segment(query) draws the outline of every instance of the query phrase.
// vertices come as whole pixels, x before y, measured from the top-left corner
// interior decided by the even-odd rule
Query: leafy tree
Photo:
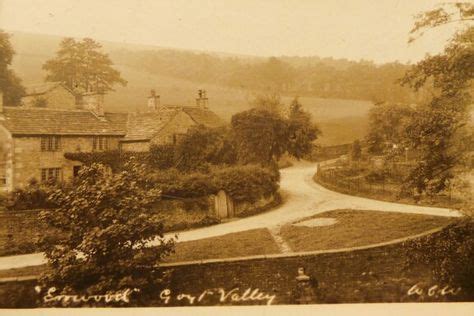
[[[465,146],[458,146],[466,136],[471,100],[470,90],[474,73],[474,26],[467,26],[456,33],[441,54],[427,57],[412,67],[403,79],[402,83],[416,90],[428,85],[433,88],[433,95],[431,99],[420,106],[407,128],[409,145],[417,150],[420,154],[421,158],[418,164],[412,171],[406,182],[405,190],[409,192],[413,190],[419,193],[433,194],[445,189],[454,175],[452,170],[462,158]],[[460,21],[465,22],[474,20],[474,3],[458,3],[445,6],[420,14],[411,33],[416,34],[422,33],[426,29]]]
[[[8,34],[0,30],[0,91],[3,92],[4,104],[7,106],[16,106],[20,104],[21,98],[25,95],[25,91],[22,85],[21,86],[21,81],[16,75],[9,67],[11,66],[14,54],[14,50],[10,42]]]
[[[48,288],[54,286],[57,290],[56,294],[67,293],[100,294],[128,289],[139,288],[144,292],[163,278],[157,266],[162,258],[172,251],[175,240],[165,240],[163,236],[163,224],[156,215],[149,214],[149,207],[160,198],[160,191],[156,189],[148,182],[145,169],[140,165],[132,161],[127,164],[126,170],[112,175],[105,166],[98,164],[83,167],[71,187],[59,189],[51,193],[50,200],[58,207],[54,210],[41,212],[40,218],[49,228],[41,241],[41,246],[46,255],[50,269],[41,276],[40,283]],[[152,248],[147,247],[147,243],[152,240],[159,240],[159,245]]]
[[[50,81],[57,81],[62,82],[65,86],[74,91],[85,92],[89,91],[100,92],[106,92],[112,90],[113,85],[118,84],[125,86],[128,83],[121,77],[120,72],[113,68],[113,63],[107,54],[101,51],[102,45],[90,38],[85,38],[81,41],[77,41],[72,38],[66,38],[60,43],[60,47],[55,57],[49,60],[42,66],[48,73],[45,80]]]
[[[302,109],[301,104],[296,97],[290,105],[290,108],[288,118],[288,134],[289,138],[288,147],[288,153],[299,159],[311,152],[313,148],[313,143],[321,132],[313,122],[310,114]]]
[[[236,145],[238,158],[241,163],[259,163],[268,164],[277,160],[287,151],[288,145],[288,123],[282,116],[276,113],[261,109],[252,109],[234,115],[231,120],[232,130],[234,134]]]
[[[283,104],[281,98],[281,97],[278,93],[274,93],[270,92],[270,93],[257,94],[251,102],[252,107],[260,110],[264,110],[270,112],[280,115],[283,113]]]
[[[369,130],[366,138],[369,152],[373,154],[383,154],[392,149],[394,145],[402,148],[404,143],[406,142],[406,129],[412,118],[415,110],[410,106],[405,104],[385,103],[379,103],[370,109],[369,116]]]

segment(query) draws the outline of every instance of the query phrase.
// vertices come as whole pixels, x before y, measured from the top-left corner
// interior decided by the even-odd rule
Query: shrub
[[[450,225],[439,233],[431,235],[423,239],[417,240],[408,244],[407,251],[408,260],[407,265],[429,264],[432,268],[432,272],[434,277],[438,282],[447,283],[453,287],[457,286],[461,287],[465,295],[474,294],[474,219],[470,217],[463,219],[456,223]]]
[[[214,166],[210,168],[208,173],[195,172],[190,174],[184,174],[175,169],[163,170],[153,173],[150,177],[150,181],[162,190],[163,198],[195,198],[215,194],[220,190],[225,190],[235,201],[241,201],[254,202],[263,196],[267,196],[274,193],[278,190],[279,174],[277,167],[270,168],[266,168],[254,165],[221,167]]]
[[[171,144],[164,144],[162,145],[152,145],[149,152],[148,163],[150,167],[158,169],[165,169],[172,168],[175,164],[174,154],[175,150],[175,146]]]
[[[48,195],[53,186],[42,185],[38,183],[35,179],[32,179],[26,187],[17,189],[10,193],[6,205],[9,210],[19,210],[42,209],[46,209],[55,207],[56,205],[50,201],[49,202]]]
[[[111,168],[113,172],[118,172],[122,170],[127,161],[134,159],[142,163],[148,163],[149,159],[149,152],[123,152],[119,150],[108,150],[110,151],[96,152],[85,152],[65,153],[64,156],[65,158],[70,160],[82,162],[84,165],[89,166],[95,163],[99,163]]]
[[[59,188],[50,195],[50,199],[59,207],[53,211],[43,211],[39,218],[49,228],[39,243],[47,258],[50,269],[40,278],[40,283],[48,288],[52,286],[57,288],[56,294],[86,293],[93,294],[137,288],[141,289],[143,294],[163,280],[157,263],[173,249],[174,240],[164,240],[163,235],[163,222],[149,210],[160,196],[159,190],[146,187],[148,183],[144,167],[134,162],[130,162],[121,173],[110,174],[105,167],[99,164],[83,167],[70,189]],[[149,249],[146,244],[151,240],[159,241],[159,245]],[[48,233],[54,229],[61,233]]]

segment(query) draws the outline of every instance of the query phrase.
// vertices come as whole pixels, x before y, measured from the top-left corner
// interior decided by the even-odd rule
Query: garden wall
[[[165,232],[184,230],[217,224],[221,221],[216,215],[214,196],[199,198],[164,199],[155,204],[152,211],[160,215],[165,223]],[[13,210],[11,211],[0,211],[0,256],[31,253],[38,251],[35,244],[38,240],[45,228],[40,225],[38,220],[39,210]],[[254,215],[280,203],[279,195],[270,195],[272,196],[262,198],[253,203],[245,202],[235,202],[235,216],[240,217]]]
[[[131,299],[129,306],[180,306],[213,305],[250,305],[281,304],[297,304],[302,298],[309,303],[377,303],[384,302],[469,301],[473,299],[472,294],[462,292],[456,295],[435,296],[419,295],[409,295],[408,291],[416,284],[425,291],[437,284],[431,277],[429,267],[421,265],[412,266],[408,268],[405,264],[407,257],[406,249],[412,241],[361,250],[338,252],[330,252],[312,255],[277,258],[263,258],[252,260],[234,261],[185,265],[162,268],[172,271],[167,285],[158,288],[148,297],[138,294]],[[0,307],[24,307],[35,306],[39,297],[34,291],[34,281],[0,283]],[[306,283],[297,280],[298,270],[302,266],[311,280]]]

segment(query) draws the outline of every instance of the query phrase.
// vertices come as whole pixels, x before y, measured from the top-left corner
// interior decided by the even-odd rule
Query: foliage
[[[313,122],[310,114],[302,109],[301,104],[296,97],[290,105],[290,108],[288,118],[288,135],[289,139],[288,144],[288,153],[299,159],[310,153],[313,147],[313,143],[321,133],[317,126]]]
[[[208,173],[203,173],[198,172],[183,174],[176,169],[160,170],[155,172],[149,176],[149,180],[157,187],[161,188],[164,198],[196,198],[216,194],[219,190],[223,190],[229,194],[234,200],[239,201],[253,202],[262,197],[275,193],[278,189],[279,175],[278,170],[252,165],[247,165],[243,166],[237,165],[224,168],[220,166],[211,167]]]
[[[385,103],[378,103],[369,111],[369,130],[366,139],[368,146],[368,151],[373,154],[380,154],[387,153],[393,149],[393,145],[403,148],[406,141],[406,129],[412,118],[415,110],[412,107],[405,104]]]
[[[57,206],[47,199],[50,192],[54,187],[50,185],[43,185],[39,183],[34,178],[23,188],[18,188],[13,191],[8,195],[8,199],[6,203],[7,209],[12,210],[21,210],[44,209],[49,209]]]
[[[22,85],[21,86],[21,81],[16,75],[9,67],[11,66],[14,54],[15,53],[9,39],[9,35],[1,30],[0,31],[0,92],[3,92],[3,99],[4,105],[9,106],[16,106],[20,104],[21,98],[25,95],[25,91]]]
[[[231,123],[235,138],[239,161],[243,163],[263,163],[267,164],[279,159],[282,154],[286,152],[288,144],[288,126],[286,120],[278,114],[266,110],[252,109],[233,115]]]
[[[49,60],[43,65],[43,69],[48,72],[46,80],[61,82],[72,91],[87,92],[91,91],[98,92],[106,92],[112,90],[113,84],[120,84],[124,86],[128,83],[121,77],[120,72],[112,68],[113,64],[109,56],[101,51],[102,45],[90,38],[85,38],[81,41],[77,41],[72,38],[66,38],[61,42],[55,58]]]
[[[474,73],[474,27],[470,26],[456,34],[445,48],[443,53],[433,56],[428,56],[411,68],[403,79],[401,83],[417,90],[427,85],[434,89],[432,98],[419,107],[407,127],[407,140],[410,147],[419,151],[421,158],[407,179],[404,190],[420,193],[434,194],[446,188],[453,177],[452,168],[457,165],[462,158],[466,148],[463,144],[467,136],[467,129],[469,118],[469,106],[471,102],[470,87]],[[415,24],[414,32],[427,28],[458,21],[455,16],[438,9],[421,15]],[[454,4],[461,14],[461,19],[472,19],[474,11],[474,4]]]
[[[252,91],[278,92],[287,95],[315,96],[323,98],[352,99],[380,101],[415,102],[408,88],[402,87],[395,82],[402,76],[410,66],[397,62],[388,63],[379,65],[366,60],[352,61],[345,59],[321,58],[316,56],[306,57],[288,56],[264,58],[245,58],[225,57],[208,54],[172,50],[134,51],[121,50],[112,52],[114,60],[118,63],[141,69],[146,69],[152,73],[201,83],[205,82]]]
[[[89,166],[95,163],[99,163],[111,168],[112,171],[115,172],[121,171],[124,167],[124,165],[128,160],[133,159],[140,161],[142,163],[147,163],[149,160],[149,154],[146,152],[126,152],[118,150],[108,150],[110,151],[88,152],[66,152],[63,156],[67,159],[81,162],[86,165]]]
[[[268,196],[275,193],[279,187],[279,173],[277,169],[265,168],[252,165],[248,165],[244,166],[234,166],[223,169],[218,169],[212,174],[216,189],[220,190],[221,189],[227,193],[236,201],[254,202],[264,196]]]
[[[152,168],[161,169],[167,169],[171,168],[175,166],[175,146],[172,144],[153,144],[150,146],[148,163]]]
[[[237,155],[228,130],[225,128],[210,128],[200,125],[191,127],[183,137],[178,141],[174,149],[174,156],[175,166],[180,170],[185,172],[198,169],[204,164],[211,164],[215,165],[222,164],[235,164]]]
[[[469,217],[448,226],[439,233],[431,235],[425,238],[416,240],[407,244],[408,265],[429,264],[432,268],[432,272],[437,281],[441,283],[448,284],[452,287],[461,286],[463,293],[474,293],[474,254],[474,223],[473,219]]]
[[[56,210],[44,211],[40,214],[40,220],[49,227],[61,233],[46,234],[42,239],[40,244],[47,258],[50,269],[41,276],[40,283],[47,288],[53,286],[57,288],[57,293],[82,293],[93,294],[137,288],[142,289],[142,293],[162,280],[162,275],[158,268],[159,261],[173,250],[174,239],[165,240],[163,236],[163,224],[156,215],[150,214],[149,209],[160,197],[160,190],[154,188],[147,179],[147,172],[143,166],[131,160],[120,173],[112,174],[102,165],[96,164],[81,169],[71,188],[54,190],[49,199],[58,206]],[[159,241],[159,246],[147,248],[147,243],[152,240]]]
[[[435,9],[420,13],[416,17],[416,21],[410,33],[414,35],[408,41],[412,42],[424,34],[424,30],[431,28],[442,26],[448,23],[474,21],[474,4],[467,2],[459,2],[455,3],[444,3],[440,5]]]

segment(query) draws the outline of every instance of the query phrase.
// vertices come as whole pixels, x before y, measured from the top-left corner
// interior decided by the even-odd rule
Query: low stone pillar
[[[295,279],[296,281],[296,286],[294,292],[294,304],[313,304],[317,303],[317,299],[315,289],[317,286],[317,281],[312,279],[310,276],[306,275],[305,270],[302,266],[298,270],[298,274]]]

